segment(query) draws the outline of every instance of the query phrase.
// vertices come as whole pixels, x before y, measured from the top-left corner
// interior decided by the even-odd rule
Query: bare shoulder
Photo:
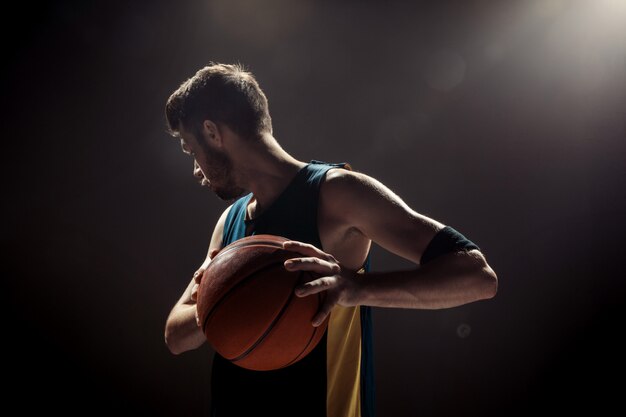
[[[423,250],[437,231],[444,227],[443,223],[422,214],[412,208],[398,195],[388,187],[376,179],[363,173],[342,169],[332,169],[327,172],[326,180],[320,191],[320,199],[324,211],[339,223],[352,230],[356,230],[389,251],[412,261],[418,263]]]
[[[326,173],[326,178],[320,191],[322,200],[330,204],[341,208],[341,211],[348,214],[350,207],[363,207],[364,204],[374,204],[378,201],[384,201],[388,202],[393,199],[396,204],[403,205],[406,210],[410,210],[396,194],[378,180],[366,174],[342,168],[332,168]]]
[[[336,168],[332,168],[327,171],[326,176],[325,183],[348,181],[355,180],[359,178],[359,176],[364,176],[364,174],[354,171],[350,168],[350,169],[338,167]]]
[[[323,187],[324,193],[337,193],[354,192],[367,187],[371,187],[372,182],[376,180],[368,176],[368,175],[343,168],[332,168],[327,172]]]
[[[356,183],[360,178],[351,170],[340,168],[331,168],[327,172],[320,189],[318,220],[318,228],[322,245],[327,252],[331,253],[344,265],[357,271],[363,264],[366,258],[372,241],[358,229],[354,220],[354,216],[349,215],[357,204],[348,194],[359,194],[355,190]]]
[[[363,181],[356,172],[343,168],[330,168],[327,172],[324,180],[320,188],[320,203],[326,213],[333,215],[333,217],[343,217],[347,208],[344,201],[349,198],[349,194],[358,193],[357,189]]]

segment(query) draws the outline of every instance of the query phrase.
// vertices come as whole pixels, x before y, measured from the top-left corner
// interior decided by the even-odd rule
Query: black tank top
[[[298,362],[285,368],[272,371],[252,371],[237,366],[216,353],[214,357],[211,378],[211,417],[258,416],[374,417],[374,387],[371,324],[371,312],[369,307],[358,306],[349,308],[334,307],[328,327],[321,341],[310,354]],[[252,194],[248,194],[235,202],[227,215],[224,227],[223,247],[248,235],[263,234],[272,234],[312,244],[323,250],[318,231],[317,218],[319,188],[330,168],[349,168],[346,163],[330,164],[313,160],[299,171],[287,187],[271,205],[255,219],[246,220],[246,213]],[[363,269],[369,270],[369,254]]]

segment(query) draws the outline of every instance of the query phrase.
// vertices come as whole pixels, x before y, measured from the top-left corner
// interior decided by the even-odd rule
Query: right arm
[[[206,258],[202,265],[196,272],[187,287],[178,301],[172,309],[166,321],[165,330],[165,342],[172,354],[179,354],[199,347],[207,340],[201,329],[198,325],[196,319],[197,312],[196,307],[196,294],[199,281],[204,271],[208,266],[215,255],[222,247],[222,238],[224,225],[227,214],[231,208],[229,207],[223,212],[214,229]]]

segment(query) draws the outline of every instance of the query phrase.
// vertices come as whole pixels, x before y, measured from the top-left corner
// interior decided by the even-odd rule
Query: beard
[[[214,193],[222,200],[230,204],[236,201],[237,199],[245,194],[245,190],[241,188],[237,187],[214,187],[216,188],[211,188]]]
[[[203,172],[210,183],[209,188],[222,200],[231,203],[245,194],[246,190],[236,185],[233,173],[233,164],[231,158],[225,152],[215,149],[211,149],[206,143],[200,142],[204,152],[203,158],[204,160],[200,166]]]

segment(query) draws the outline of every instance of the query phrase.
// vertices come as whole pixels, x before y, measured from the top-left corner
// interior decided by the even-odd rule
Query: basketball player
[[[211,63],[182,84],[167,100],[166,115],[169,130],[194,161],[193,173],[200,183],[231,204],[217,221],[205,260],[172,310],[166,322],[165,337],[167,345],[174,355],[197,348],[207,341],[197,322],[196,295],[199,279],[219,249],[238,239],[255,234],[275,234],[291,239],[284,247],[302,255],[285,262],[286,269],[315,271],[320,277],[295,290],[297,296],[306,297],[321,291],[326,292],[326,301],[312,321],[316,327],[330,314],[329,323],[323,339],[309,355],[297,363],[277,371],[252,371],[236,366],[216,353],[213,361],[211,381],[211,415],[216,417],[265,415],[284,416],[370,417],[374,415],[374,402],[371,307],[388,307],[422,309],[443,309],[493,297],[497,289],[497,277],[478,247],[453,228],[416,212],[388,188],[372,177],[352,170],[347,163],[334,164],[313,160],[307,163],[294,158],[282,148],[272,134],[272,125],[266,97],[252,74],[240,65]],[[406,271],[369,273],[369,253],[372,242],[414,263],[417,267]]]

